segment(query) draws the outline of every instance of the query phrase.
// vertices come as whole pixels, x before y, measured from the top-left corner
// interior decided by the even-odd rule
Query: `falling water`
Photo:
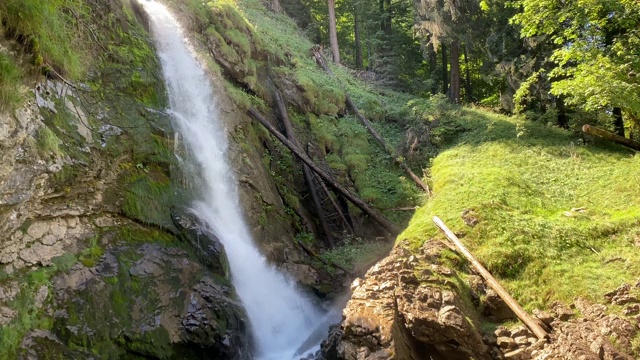
[[[229,261],[234,286],[247,312],[256,344],[256,357],[260,359],[287,360],[293,359],[298,348],[322,320],[323,314],[296,290],[295,285],[267,262],[254,245],[241,211],[236,186],[236,181],[226,160],[227,143],[210,82],[191,51],[176,20],[162,4],[140,0],[150,18],[151,27],[161,61],[170,102],[170,111],[175,128],[181,136],[198,172],[203,189],[200,199],[192,205],[194,212],[224,244]]]

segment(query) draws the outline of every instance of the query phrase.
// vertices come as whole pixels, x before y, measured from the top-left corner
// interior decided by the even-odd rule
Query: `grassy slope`
[[[542,307],[554,300],[569,301],[580,295],[599,301],[603,293],[635,278],[640,272],[640,254],[634,244],[640,237],[640,185],[635,181],[640,175],[640,160],[627,150],[600,144],[578,145],[579,139],[567,131],[471,109],[464,109],[448,115],[453,119],[446,126],[460,133],[446,138],[447,148],[434,159],[431,171],[435,197],[416,212],[408,227],[397,239],[410,239],[416,246],[433,237],[442,237],[431,222],[432,215],[440,216],[455,232],[464,234],[463,241],[495,275],[502,279],[509,290],[528,307]],[[473,210],[480,223],[473,228],[464,224],[460,213],[467,209]],[[573,208],[586,208],[583,212],[570,210]]]
[[[388,116],[397,112],[397,105],[402,106],[415,97],[377,89],[360,81],[345,68],[332,66],[338,80],[331,78],[320,69],[308,52],[313,45],[304,35],[292,19],[285,15],[272,13],[260,0],[216,0],[205,4],[192,0],[173,0],[186,6],[193,17],[196,31],[205,30],[201,40],[217,43],[223,37],[224,42],[217,45],[220,54],[230,63],[236,63],[246,77],[234,79],[263,98],[259,99],[245,92],[236,84],[227,83],[227,91],[240,107],[254,106],[263,111],[270,112],[264,101],[270,101],[271,93],[264,82],[255,81],[260,69],[268,69],[277,84],[286,79],[302,91],[303,106],[289,109],[300,142],[305,143],[309,141],[317,143],[326,151],[326,161],[344,183],[352,182],[359,195],[397,222],[408,222],[407,213],[385,210],[398,207],[415,205],[420,199],[419,191],[392,162],[390,157],[383,152],[353,116],[340,114],[345,112],[344,89],[352,96],[358,105],[393,146],[400,144],[404,124],[388,126],[381,121]]]

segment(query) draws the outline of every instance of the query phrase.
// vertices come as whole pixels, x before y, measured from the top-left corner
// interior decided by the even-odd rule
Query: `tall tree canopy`
[[[514,23],[522,26],[521,33],[523,37],[542,37],[555,45],[555,50],[549,55],[552,65],[548,75],[551,80],[550,92],[554,95],[564,97],[567,104],[579,107],[589,111],[621,109],[632,119],[638,121],[640,117],[640,80],[637,76],[640,72],[640,3],[636,0],[519,0],[515,3],[522,10],[512,18]]]

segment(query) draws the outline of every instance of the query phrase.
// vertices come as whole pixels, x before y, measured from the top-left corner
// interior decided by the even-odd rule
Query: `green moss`
[[[0,110],[12,110],[18,105],[21,99],[20,90],[22,83],[22,71],[15,63],[11,57],[3,52],[0,51]]]
[[[48,285],[52,276],[58,271],[57,267],[40,268],[11,275],[13,279],[17,280],[20,285],[20,291],[14,300],[6,302],[6,305],[17,312],[17,316],[7,324],[0,327],[0,359],[15,359],[17,356],[17,352],[23,336],[29,331],[36,328],[46,330],[50,329],[53,321],[42,313],[42,309],[35,306],[35,297],[40,287]]]
[[[42,126],[38,131],[36,142],[40,155],[42,156],[59,158],[63,156],[64,154],[60,147],[62,143],[56,134],[50,129],[46,126]]]
[[[85,4],[78,0],[35,0],[31,1],[13,0],[7,0],[0,3],[0,20],[14,37],[23,39],[33,56],[33,64],[37,66],[47,65],[73,79],[81,77],[86,72],[85,51],[81,42],[77,41],[79,24],[74,14],[81,18],[87,11]]]
[[[640,233],[640,203],[635,195],[640,189],[640,185],[628,180],[640,174],[640,161],[629,152],[619,148],[598,145],[580,146],[572,133],[534,123],[524,123],[519,118],[509,118],[479,111],[457,110],[458,117],[449,129],[443,129],[443,146],[448,147],[434,161],[431,170],[435,195],[426,205],[417,211],[409,226],[398,238],[412,240],[417,246],[428,239],[441,236],[431,221],[431,216],[438,215],[456,232],[465,234],[463,240],[492,273],[501,278],[512,294],[528,308],[544,306],[555,300],[570,302],[579,295],[598,301],[605,292],[637,277],[640,267],[635,266],[640,258],[633,246],[636,234]],[[479,224],[472,228],[462,223],[461,212],[471,209]],[[613,257],[621,257],[624,261],[606,262]],[[522,132],[523,123],[527,130]]]
[[[174,200],[172,186],[168,178],[153,179],[148,174],[144,172],[145,168],[142,164],[140,171],[129,180],[127,187],[123,209],[124,213],[129,217],[140,220],[147,223],[171,227],[172,225],[169,209]]]

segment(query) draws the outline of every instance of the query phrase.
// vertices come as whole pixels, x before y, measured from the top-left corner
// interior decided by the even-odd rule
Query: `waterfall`
[[[184,143],[193,166],[198,170],[195,175],[202,188],[199,198],[192,206],[193,211],[201,220],[224,244],[229,261],[232,279],[237,293],[247,312],[255,344],[254,352],[257,359],[282,360],[294,359],[298,348],[322,321],[323,315],[311,302],[298,292],[294,283],[269,264],[255,246],[243,217],[236,186],[236,180],[226,159],[228,147],[211,84],[187,42],[178,23],[164,5],[154,2],[140,0],[149,17],[151,28],[161,62],[169,98],[173,125]]]

